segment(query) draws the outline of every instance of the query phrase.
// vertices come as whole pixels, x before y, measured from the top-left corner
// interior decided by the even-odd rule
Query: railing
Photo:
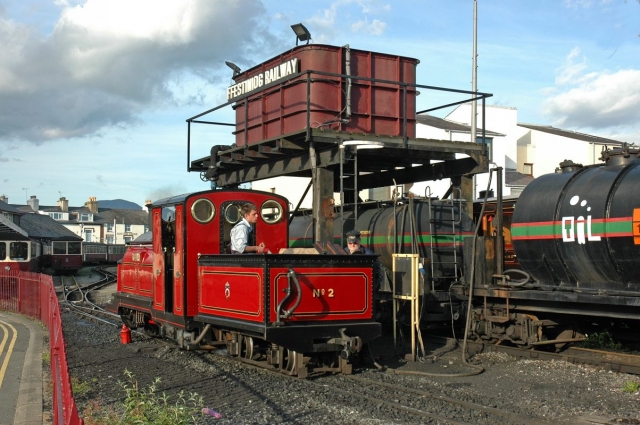
[[[24,314],[39,320],[48,327],[50,338],[50,355],[51,373],[53,384],[53,420],[55,425],[83,425],[83,421],[79,416],[72,391],[66,356],[65,342],[63,338],[62,325],[58,301],[51,276],[37,273],[8,271],[0,270],[0,310]]]

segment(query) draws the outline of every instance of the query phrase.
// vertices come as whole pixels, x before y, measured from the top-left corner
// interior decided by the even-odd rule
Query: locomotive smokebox
[[[520,197],[513,216],[512,229],[513,244],[522,268],[541,285],[586,288],[611,291],[640,291],[640,268],[636,266],[640,253],[640,161],[637,149],[623,148],[604,152],[602,158],[606,164],[584,167],[572,163],[570,167],[562,167],[562,172],[541,176],[529,184]]]

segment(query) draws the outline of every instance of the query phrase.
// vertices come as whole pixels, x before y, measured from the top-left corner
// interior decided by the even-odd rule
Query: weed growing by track
[[[157,386],[160,382],[160,378],[155,378],[154,382],[147,387],[141,389],[133,373],[125,369],[126,382],[119,381],[119,384],[125,393],[125,397],[121,404],[108,408],[95,401],[90,402],[83,415],[84,423],[88,425],[139,425],[143,424],[166,425],[176,425],[197,424],[203,404],[203,399],[196,392],[185,395],[183,391],[178,394],[175,402],[170,401],[166,393],[157,394]]]

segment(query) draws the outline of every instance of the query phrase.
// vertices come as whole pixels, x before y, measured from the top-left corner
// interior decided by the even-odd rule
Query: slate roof
[[[138,245],[151,244],[152,242],[152,233],[151,231],[147,231],[138,237],[134,240],[129,243],[131,244]]]
[[[108,209],[103,211],[99,210],[97,215],[94,214],[94,222],[99,223],[113,223],[114,219],[119,223],[122,223],[123,218],[126,224],[135,225],[147,225],[149,222],[149,215],[147,211],[140,210],[118,209]]]
[[[518,123],[518,126],[559,136],[592,143],[615,145],[622,145],[623,142],[592,135],[580,133],[574,131],[564,130],[550,126],[545,126],[528,124]]]
[[[523,174],[514,170],[505,170],[505,184],[508,186],[525,186],[529,184],[529,183],[535,179],[529,175]]]
[[[82,238],[74,233],[58,222],[47,215],[33,213],[31,214],[26,214],[21,217],[21,227],[32,237],[39,239],[75,241],[82,241]]]
[[[21,214],[24,213],[17,208],[3,201],[0,201],[0,211],[7,212],[15,214]]]
[[[0,213],[0,239],[11,239],[22,240],[26,239],[28,235],[26,231],[25,231],[16,224],[6,217]]]

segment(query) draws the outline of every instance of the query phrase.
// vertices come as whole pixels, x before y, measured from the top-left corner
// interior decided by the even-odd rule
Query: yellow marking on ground
[[[1,388],[8,365],[10,359],[12,354],[15,343],[17,339],[17,332],[14,326],[9,323],[4,322],[0,321],[1,326],[4,332],[4,337],[1,345],[0,346],[0,353],[3,352],[6,341],[8,338],[8,332],[5,326],[6,324],[13,332],[13,336],[10,344],[7,350],[4,361],[0,370],[0,388]]]

